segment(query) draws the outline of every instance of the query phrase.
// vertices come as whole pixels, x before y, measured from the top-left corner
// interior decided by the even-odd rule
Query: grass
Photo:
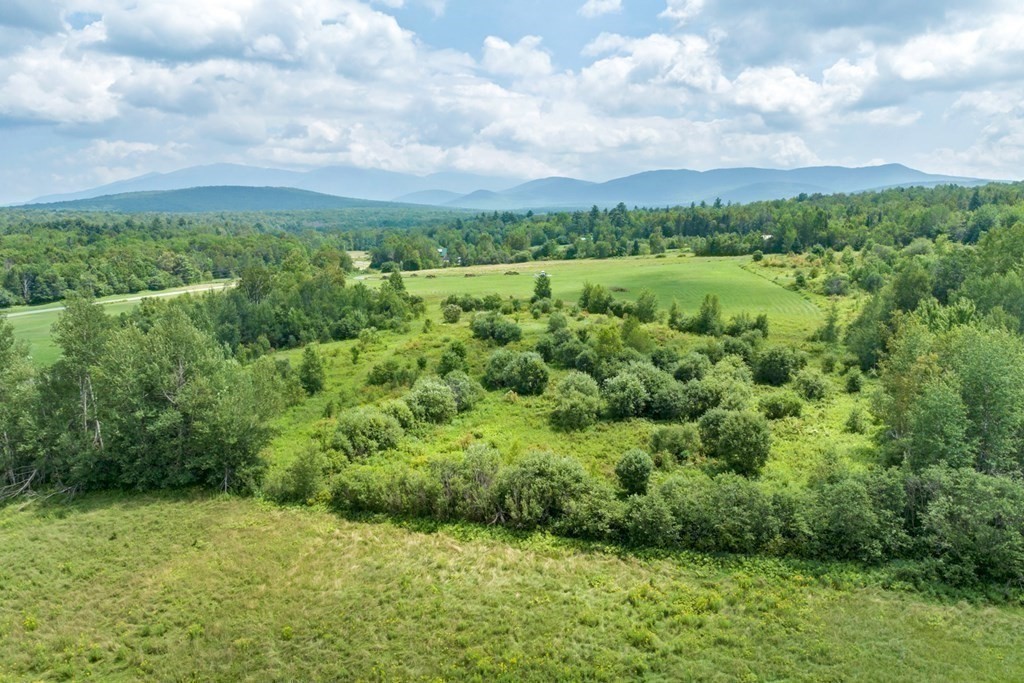
[[[57,361],[60,356],[60,351],[51,339],[51,327],[58,317],[62,308],[60,304],[51,303],[37,306],[24,306],[14,307],[0,311],[0,315],[11,315],[9,321],[13,326],[16,339],[23,340],[29,344],[32,357],[35,363],[42,366],[48,366]],[[222,283],[227,285],[228,281],[218,280],[209,283],[134,294],[120,294],[97,299],[97,304],[102,305],[109,315],[116,315],[133,309],[144,297],[168,297],[182,295],[198,289],[206,289]]]
[[[624,290],[613,292],[614,296],[634,300],[644,288],[656,293],[662,307],[668,308],[675,299],[687,314],[695,313],[707,293],[719,295],[724,315],[730,316],[741,312],[769,314],[776,337],[788,339],[803,338],[821,322],[823,312],[814,303],[800,294],[780,286],[767,277],[744,267],[750,263],[750,257],[720,258],[702,258],[671,252],[664,258],[646,256],[599,260],[559,261],[424,271],[405,277],[407,289],[433,303],[448,295],[467,293],[480,296],[492,293],[526,299],[532,295],[534,275],[544,270],[552,277],[553,297],[571,304],[578,300],[586,281]],[[514,271],[519,275],[505,275]]]
[[[471,527],[422,528],[342,520],[322,511],[272,508],[252,500],[217,497],[90,496],[70,504],[0,509],[0,679],[199,680],[676,680],[777,680],[998,681],[1024,678],[1024,611],[1019,607],[944,603],[876,586],[871,577],[841,566],[823,568],[763,560],[729,560],[690,555],[634,556],[539,536],[521,536]]]
[[[804,340],[822,323],[824,298],[795,292],[773,281],[777,271],[750,264],[750,258],[704,258],[672,255],[667,258],[640,257],[602,261],[565,261],[426,271],[404,278],[408,290],[424,297],[433,329],[425,334],[418,319],[407,333],[384,332],[381,343],[362,352],[356,365],[350,360],[354,340],[323,345],[328,375],[325,391],[286,412],[275,423],[278,435],[264,454],[274,467],[284,466],[311,443],[328,444],[335,423],[324,415],[355,405],[401,396],[408,388],[388,389],[365,384],[371,367],[392,356],[407,364],[424,355],[428,374],[436,367],[442,351],[453,338],[464,342],[469,352],[470,375],[481,378],[488,357],[495,347],[471,338],[468,313],[455,325],[442,323],[439,304],[448,293],[497,294],[528,300],[533,290],[533,274],[545,269],[552,277],[554,297],[574,303],[587,280],[628,290],[615,296],[634,297],[646,287],[656,292],[663,309],[677,299],[687,313],[695,313],[707,292],[719,294],[726,317],[741,312],[768,313],[771,327],[770,343],[793,343],[817,350]],[[422,464],[440,455],[463,451],[469,443],[490,443],[510,461],[530,451],[547,450],[577,458],[592,472],[611,477],[616,460],[629,448],[648,448],[650,436],[660,425],[643,419],[620,422],[602,421],[578,434],[554,431],[547,421],[555,403],[550,391],[540,397],[519,397],[511,403],[503,391],[490,392],[478,406],[449,425],[424,427],[404,438],[399,448],[380,457]],[[764,476],[783,485],[804,480],[826,456],[858,465],[870,443],[869,436],[845,433],[843,426],[851,410],[858,405],[867,414],[870,389],[854,397],[841,392],[841,377],[832,376],[833,391],[827,401],[806,404],[804,416],[773,423],[775,446]],[[531,350],[546,329],[548,315],[535,320],[527,311],[514,316],[524,330],[524,340],[507,348]],[[651,325],[655,344],[674,346],[682,352],[707,340],[696,336],[676,334],[663,325]],[[297,367],[302,352],[295,350],[281,353]],[[752,406],[763,395],[777,390],[756,386]],[[551,386],[565,373],[552,368]],[[587,316],[591,322],[605,321],[605,316]],[[514,269],[519,275],[504,275]]]

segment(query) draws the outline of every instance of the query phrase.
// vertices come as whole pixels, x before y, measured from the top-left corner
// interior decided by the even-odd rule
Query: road
[[[135,295],[117,299],[106,300],[96,303],[100,305],[105,305],[137,301],[148,298],[172,297],[192,293],[199,293],[209,291],[226,289],[237,285],[236,281],[229,281],[196,285],[178,289]],[[5,314],[8,319],[46,313],[56,312],[64,310],[64,305],[54,307],[41,308]],[[5,316],[1,310],[0,316]]]

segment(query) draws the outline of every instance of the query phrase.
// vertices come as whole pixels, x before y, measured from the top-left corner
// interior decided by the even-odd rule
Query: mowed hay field
[[[252,500],[213,497],[107,496],[84,497],[68,505],[6,507],[0,516],[0,679],[5,680],[482,680],[492,681],[615,680],[999,681],[1024,679],[1024,609],[936,602],[919,595],[876,588],[841,566],[825,570],[765,560],[717,560],[694,555],[643,557],[572,544],[542,535],[521,537],[475,528],[415,529],[394,524],[347,521],[321,511],[274,508]]]
[[[686,314],[695,314],[706,294],[714,294],[719,297],[724,315],[728,317],[741,312],[769,314],[774,337],[803,338],[819,324],[823,316],[821,309],[799,293],[781,287],[769,279],[770,273],[759,274],[751,265],[751,257],[695,257],[674,252],[663,258],[647,256],[601,260],[549,261],[426,271],[405,274],[406,288],[432,302],[451,294],[469,293],[478,296],[494,293],[528,299],[532,294],[534,276],[544,270],[551,276],[553,297],[571,304],[578,300],[586,282],[626,291],[611,291],[615,297],[633,300],[646,288],[654,292],[665,310],[676,300]]]
[[[61,354],[51,337],[51,327],[63,309],[60,304],[47,304],[33,307],[23,306],[0,311],[0,315],[6,315],[14,330],[16,339],[28,342],[33,360],[37,365],[48,366],[57,361]],[[112,316],[131,310],[147,297],[163,298],[178,296],[189,293],[198,293],[233,286],[230,281],[221,280],[213,282],[157,291],[151,291],[128,295],[116,295],[98,299],[97,304],[103,306],[106,313]]]

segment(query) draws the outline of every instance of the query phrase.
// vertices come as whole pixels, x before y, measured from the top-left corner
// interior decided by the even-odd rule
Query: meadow
[[[51,338],[51,328],[62,310],[62,306],[51,304],[37,306],[22,306],[6,309],[0,313],[7,316],[13,327],[16,338],[28,343],[33,360],[37,365],[46,366],[55,362],[61,354]],[[129,311],[138,305],[141,300],[148,297],[163,298],[220,289],[230,284],[226,279],[207,283],[130,295],[114,295],[97,299],[96,304],[102,306],[107,314],[113,316]]]
[[[610,680],[1002,681],[1024,678],[1024,610],[1014,590],[963,590],[922,582],[900,561],[874,566],[762,556],[713,555],[576,541],[546,533],[399,517],[331,513],[327,495],[295,508],[270,502],[267,488],[250,499],[190,491],[171,494],[94,493],[74,498],[9,502],[0,512],[0,680],[126,680]],[[466,346],[469,375],[480,378],[494,345],[472,337],[468,312],[456,323],[444,323],[440,303],[450,293],[529,300],[538,272],[550,274],[553,298],[572,308],[587,281],[602,284],[618,298],[635,300],[645,288],[654,292],[663,312],[675,301],[691,316],[710,292],[720,297],[723,315],[767,313],[771,325],[768,344],[785,343],[803,349],[815,370],[832,351],[808,338],[823,322],[828,302],[822,295],[790,288],[803,257],[781,257],[754,264],[750,258],[700,258],[671,252],[668,256],[487,266],[406,273],[405,288],[424,299],[426,313],[401,329],[318,346],[326,369],[324,389],[297,402],[272,421],[275,436],[263,452],[271,483],[311,447],[328,451],[342,410],[404,395],[408,386],[369,386],[370,370],[391,358],[428,376],[453,341]],[[448,424],[411,427],[396,448],[361,459],[362,465],[420,467],[478,444],[494,446],[507,464],[537,450],[571,456],[593,474],[613,482],[616,461],[630,448],[647,448],[659,423],[643,418],[600,421],[580,432],[561,432],[551,426],[552,392],[527,397],[496,389]],[[804,403],[802,416],[771,421],[772,453],[760,477],[769,489],[795,488],[831,466],[867,470],[876,461],[873,426],[855,434],[844,427],[851,411],[869,412],[879,382],[867,375],[863,392],[847,394],[839,371],[825,371],[828,397]],[[707,343],[708,337],[670,329],[663,318],[644,327],[655,344],[684,352]],[[523,336],[507,348],[530,351],[545,333],[551,316],[521,309],[511,314]],[[47,313],[11,319],[20,334],[45,350],[52,308]],[[582,313],[572,326],[621,326],[620,320]],[[848,321],[858,301],[854,295],[840,301],[841,318]],[[693,463],[674,463],[654,473],[654,483]],[[274,354],[300,368],[302,348]],[[755,385],[750,405],[777,389]],[[380,275],[354,276],[376,288]],[[113,313],[138,302],[106,303]],[[567,373],[552,366],[551,385]]]
[[[997,606],[936,599],[883,586],[884,578],[846,565],[803,565],[775,560],[715,558],[689,554],[636,554],[539,535],[519,535],[480,527],[409,524],[385,520],[345,520],[315,509],[280,508],[251,500],[205,495],[133,495],[97,494],[65,504],[39,503],[0,508],[0,680],[396,680],[612,680],[1001,681],[1024,677],[1024,610],[1018,606]]]

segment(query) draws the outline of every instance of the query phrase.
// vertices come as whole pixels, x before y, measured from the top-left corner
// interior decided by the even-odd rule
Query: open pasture
[[[1024,636],[1021,607],[938,602],[921,595],[880,588],[875,575],[842,566],[800,565],[765,559],[731,560],[692,555],[637,555],[555,539],[460,526],[422,527],[343,520],[318,510],[277,509],[255,501],[220,497],[94,495],[65,506],[10,506],[0,511],[0,680],[443,680],[691,680],[998,681],[1024,678]]]
[[[820,323],[822,312],[816,305],[796,292],[781,287],[767,278],[743,267],[751,262],[749,257],[707,258],[684,256],[671,252],[664,258],[645,256],[601,260],[549,261],[426,271],[406,275],[406,288],[433,303],[450,294],[467,293],[480,296],[492,293],[526,299],[532,295],[533,276],[543,271],[551,275],[553,296],[570,304],[578,300],[586,282],[603,285],[617,297],[633,300],[646,288],[656,294],[662,307],[666,309],[676,300],[686,314],[693,314],[698,310],[705,295],[716,294],[720,299],[724,316],[731,316],[741,312],[769,314],[775,335],[787,338],[803,338]]]

